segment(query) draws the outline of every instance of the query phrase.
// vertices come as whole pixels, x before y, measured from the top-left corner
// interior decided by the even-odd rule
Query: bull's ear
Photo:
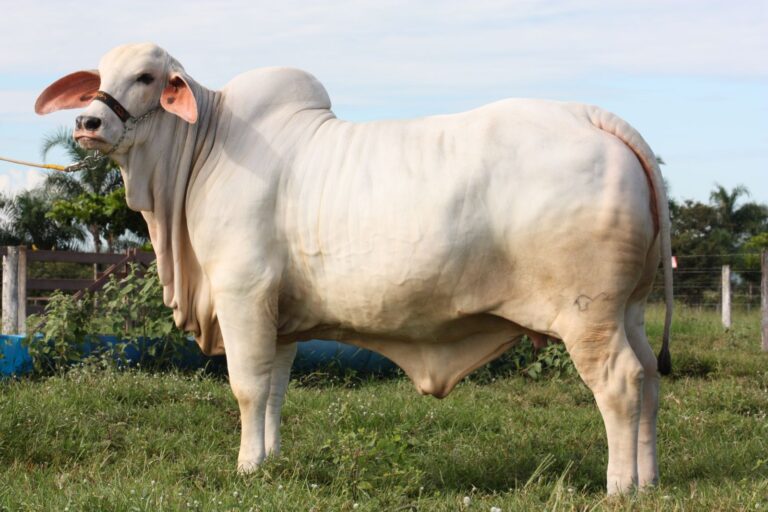
[[[90,103],[100,86],[100,77],[97,70],[91,71],[79,71],[68,75],[58,80],[45,89],[38,98],[35,104],[35,112],[40,115],[54,112],[59,110],[85,107]]]
[[[196,100],[188,83],[180,73],[176,72],[172,72],[167,85],[163,91],[161,97],[161,105],[165,110],[178,116],[192,125],[197,121],[198,113]]]

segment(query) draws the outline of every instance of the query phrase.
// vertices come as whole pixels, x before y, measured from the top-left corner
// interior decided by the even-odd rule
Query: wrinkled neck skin
[[[157,257],[159,277],[163,286],[163,303],[172,308],[177,326],[194,334],[204,352],[214,352],[220,337],[210,302],[207,283],[204,279],[190,243],[185,214],[188,188],[208,159],[215,141],[215,133],[222,93],[209,90],[189,79],[198,107],[198,122],[192,125],[162,109],[148,121],[135,127],[133,144],[127,153],[116,155],[114,159],[120,167],[126,188],[126,198],[129,208],[141,212],[147,223],[151,240]]]
[[[190,124],[175,116],[161,109],[149,122],[140,124],[135,128],[133,145],[127,153],[116,155],[114,159],[120,167],[126,187],[126,196],[128,207],[136,211],[157,213],[155,201],[164,199],[179,186],[186,186],[188,181],[204,165],[212,147],[213,137],[208,135],[215,130],[221,97],[221,93],[207,89],[188,78],[189,84],[194,93],[198,108],[198,123]]]

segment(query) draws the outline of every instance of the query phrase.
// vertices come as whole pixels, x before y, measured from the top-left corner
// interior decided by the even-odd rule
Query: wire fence
[[[730,266],[731,308],[746,311],[759,310],[761,306],[761,282],[760,253],[741,254],[711,254],[675,255],[676,267],[673,272],[674,278],[673,290],[676,301],[695,308],[719,311],[722,306],[723,266]],[[661,268],[654,283],[651,299],[662,301],[664,283]]]

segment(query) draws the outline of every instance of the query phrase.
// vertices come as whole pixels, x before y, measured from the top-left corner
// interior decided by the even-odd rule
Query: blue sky
[[[453,1],[354,1],[344,0],[271,2],[230,0],[215,2],[188,0],[102,2],[96,6],[68,1],[0,2],[0,156],[39,161],[41,139],[60,126],[71,126],[76,111],[65,111],[41,118],[33,113],[34,99],[49,83],[68,72],[95,67],[102,53],[125,42],[154,41],[169,50],[198,81],[212,88],[220,87],[236,74],[258,66],[291,65],[311,71],[327,86],[337,116],[353,120],[411,117],[462,111],[506,97],[537,97],[597,104],[620,115],[636,127],[667,163],[663,170],[673,197],[706,200],[715,182],[728,187],[747,185],[754,200],[768,203],[768,1],[653,0],[512,1],[493,0]],[[8,192],[37,184],[42,174],[0,162],[0,190]],[[63,163],[61,155],[52,155],[50,162]]]

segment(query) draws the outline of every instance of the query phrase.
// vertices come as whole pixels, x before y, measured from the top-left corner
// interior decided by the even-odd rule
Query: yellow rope
[[[54,164],[38,164],[19,160],[9,159],[11,158],[0,157],[0,160],[22,165],[46,169],[50,169],[60,171],[65,171],[66,167],[67,166],[63,166]]]

